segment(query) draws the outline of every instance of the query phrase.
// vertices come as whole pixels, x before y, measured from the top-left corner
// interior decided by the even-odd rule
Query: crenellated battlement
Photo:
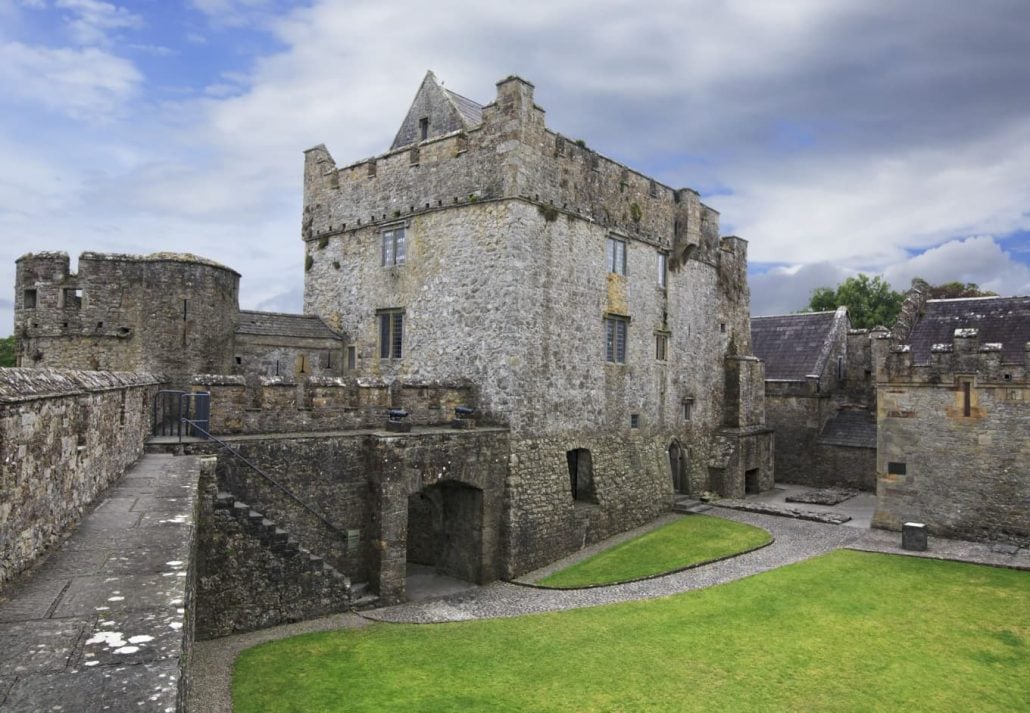
[[[1024,345],[1022,362],[1015,362],[1005,358],[1005,344],[994,342],[980,343],[979,330],[972,328],[959,328],[954,330],[952,342],[932,344],[928,363],[914,363],[912,351],[908,345],[893,345],[886,356],[884,368],[884,378],[892,384],[899,383],[934,385],[953,381],[957,377],[976,375],[977,385],[994,385],[1002,387],[1016,385],[1027,386],[1030,370],[1030,341]]]

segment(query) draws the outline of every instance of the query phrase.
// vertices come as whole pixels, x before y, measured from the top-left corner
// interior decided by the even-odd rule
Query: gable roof
[[[399,129],[391,146],[391,151],[407,146],[419,143],[423,139],[421,135],[421,121],[428,120],[426,139],[432,138],[465,129],[469,129],[479,126],[482,122],[482,105],[470,99],[444,88],[437,80],[432,71],[428,71],[425,76]]]
[[[875,448],[877,436],[876,418],[874,414],[863,410],[843,410],[838,412],[826,422],[818,438],[818,443],[825,445],[836,445],[854,447]]]
[[[241,310],[239,314],[240,318],[236,333],[253,335],[332,340],[338,341],[342,339],[341,335],[330,329],[318,316]]]
[[[922,313],[908,338],[913,364],[926,364],[930,362],[931,349],[934,344],[952,344],[955,329],[978,329],[979,344],[1001,343],[1001,361],[1008,363],[1023,363],[1025,344],[1030,340],[1030,297],[987,297],[961,299],[927,300]]]
[[[841,316],[847,322],[846,311],[833,311],[759,317],[751,317],[752,352],[765,363],[765,378],[775,380],[803,380],[808,376],[819,376],[822,372],[832,346],[832,336]]]

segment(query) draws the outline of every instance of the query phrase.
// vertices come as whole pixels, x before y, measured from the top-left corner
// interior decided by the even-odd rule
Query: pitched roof
[[[482,112],[483,106],[474,101],[456,93],[448,89],[444,88],[444,92],[455,106],[469,129],[482,123]]]
[[[247,334],[265,336],[278,336],[299,338],[340,340],[341,336],[332,330],[317,316],[241,310],[239,324],[236,330],[236,334]]]
[[[836,445],[856,447],[875,448],[877,435],[876,422],[875,416],[871,412],[856,410],[845,410],[839,412],[827,421],[818,439],[818,443],[825,445]]]
[[[447,89],[440,84],[432,72],[428,70],[399,128],[391,147],[394,150],[458,131],[471,129],[479,126],[482,122],[482,106],[474,101]]]
[[[979,298],[936,300],[927,300],[921,316],[909,336],[910,350],[914,364],[925,364],[930,362],[931,347],[935,344],[952,344],[955,329],[977,329],[980,344],[1001,343],[1001,361],[1009,363],[1023,363],[1025,344],[1030,340],[1030,297],[989,297]]]
[[[822,312],[760,317],[752,317],[751,322],[752,352],[765,363],[765,379],[792,380],[804,380],[807,375],[820,375],[823,365],[820,359],[831,336],[835,322],[836,312]]]

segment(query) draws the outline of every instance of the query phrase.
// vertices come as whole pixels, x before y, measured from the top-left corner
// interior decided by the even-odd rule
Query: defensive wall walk
[[[179,711],[189,688],[185,673],[192,644],[192,603],[197,487],[201,460],[195,457],[146,454],[98,498],[95,506],[64,543],[0,594],[0,711],[14,713],[59,710],[63,713],[102,711]]]

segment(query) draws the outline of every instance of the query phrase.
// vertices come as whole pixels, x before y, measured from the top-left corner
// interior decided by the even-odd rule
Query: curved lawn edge
[[[528,588],[555,591],[568,591],[594,589],[617,586],[656,579],[731,559],[763,549],[775,543],[775,537],[765,529],[753,526],[769,534],[770,538],[768,542],[734,553],[697,562],[670,570],[645,576],[605,583],[563,587],[549,586],[534,583],[522,582],[511,579],[501,580],[507,583]]]

